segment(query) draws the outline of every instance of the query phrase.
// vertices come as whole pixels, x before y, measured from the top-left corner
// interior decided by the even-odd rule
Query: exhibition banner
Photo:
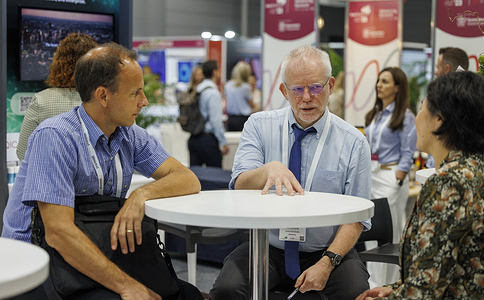
[[[433,4],[436,5],[435,39],[433,49],[434,53],[433,58],[435,67],[439,54],[439,49],[443,47],[457,47],[467,52],[469,59],[469,70],[475,72],[478,68],[478,58],[480,54],[484,52],[484,0],[438,0]]]
[[[364,118],[367,112],[375,105],[375,85],[380,71],[386,67],[396,67],[400,66],[401,49],[402,45],[401,22],[401,1],[397,0],[385,1],[350,1],[347,6],[346,20],[345,73],[345,120],[356,126],[364,126]]]
[[[262,110],[270,110],[282,108],[287,105],[287,101],[279,91],[279,86],[282,82],[280,71],[281,60],[293,49],[306,44],[316,46],[318,38],[318,32],[316,24],[316,9],[320,5],[314,0],[264,0],[264,23],[262,53]]]
[[[221,81],[224,82],[226,77],[226,56],[227,58],[226,52],[227,44],[226,40],[209,40],[206,47],[207,47],[206,54],[207,52],[207,60],[216,60],[219,68]]]

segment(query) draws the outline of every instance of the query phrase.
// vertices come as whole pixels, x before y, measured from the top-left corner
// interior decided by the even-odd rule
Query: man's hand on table
[[[282,163],[277,161],[273,161],[268,163],[264,166],[267,180],[265,185],[262,191],[262,194],[266,194],[271,187],[275,185],[277,195],[281,196],[283,195],[282,186],[284,186],[290,196],[296,195],[294,193],[304,194],[304,190],[291,171]]]
[[[135,241],[139,246],[142,242],[142,234],[141,223],[143,219],[145,210],[144,211],[145,200],[139,197],[137,198],[129,197],[116,216],[114,222],[111,232],[111,245],[113,250],[117,249],[118,240],[123,254],[127,254],[129,248],[129,252],[135,252]]]

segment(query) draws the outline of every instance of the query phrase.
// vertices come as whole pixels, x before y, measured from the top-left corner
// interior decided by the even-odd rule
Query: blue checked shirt
[[[370,149],[365,137],[354,127],[333,114],[330,122],[331,126],[317,167],[310,191],[350,195],[368,199],[370,195],[371,182]],[[288,126],[297,123],[291,111],[289,115],[289,125],[284,123],[286,113],[290,106],[279,110],[255,113],[250,116],[244,127],[238,149],[235,156],[232,177],[228,188],[233,189],[236,178],[243,172],[258,168],[271,161],[282,161],[282,151],[290,152],[294,139],[293,128],[289,129],[288,149],[282,149],[282,143],[283,125]],[[302,140],[301,173],[300,183],[304,188],[307,175],[328,115],[330,110],[326,109],[325,115],[312,126],[317,129],[317,134],[309,134]],[[300,243],[299,251],[312,252],[328,247],[332,242],[339,226],[306,229],[306,242]],[[270,244],[284,250],[284,241],[279,241],[279,229],[271,229],[269,233]],[[371,220],[361,221],[365,231],[371,229]]]
[[[3,218],[4,224],[2,235],[4,237],[30,242],[30,223],[32,206],[36,206],[36,201],[74,207],[74,196],[86,196],[98,193],[97,175],[90,157],[87,145],[83,135],[77,111],[78,109],[85,124],[98,157],[104,176],[104,195],[115,196],[117,184],[115,161],[114,157],[119,152],[123,172],[122,197],[124,197],[130,186],[133,169],[149,178],[154,172],[169,156],[160,144],[143,129],[136,125],[129,127],[118,127],[111,136],[109,144],[107,137],[88,115],[81,105],[68,112],[46,120],[37,127],[29,139],[26,155],[22,163],[6,207]]]

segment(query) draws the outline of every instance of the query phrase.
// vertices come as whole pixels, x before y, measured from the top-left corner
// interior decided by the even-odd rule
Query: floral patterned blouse
[[[413,210],[412,214],[407,223],[400,244],[400,261],[403,279],[394,284],[388,285],[394,289],[387,299],[484,299],[484,159],[484,155],[464,153],[453,149],[444,160],[434,175],[430,176],[423,186]]]

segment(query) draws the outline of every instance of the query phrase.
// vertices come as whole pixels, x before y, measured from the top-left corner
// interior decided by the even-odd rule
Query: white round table
[[[39,247],[25,242],[4,238],[0,238],[0,299],[12,297],[28,291],[40,285],[47,279],[49,272],[49,256],[46,251]]]
[[[429,177],[435,173],[435,168],[431,168],[427,169],[424,169],[416,171],[416,173],[415,178],[418,183],[423,184],[425,183],[428,178]]]
[[[197,194],[184,196],[151,200],[145,203],[145,214],[150,217],[161,221],[179,224],[212,227],[250,229],[252,257],[251,275],[252,287],[252,299],[264,300],[268,299],[268,229],[279,228],[332,226],[357,222],[371,218],[374,213],[374,205],[371,201],[357,197],[325,193],[307,192],[303,195],[287,196],[277,196],[273,190],[268,195],[262,195],[260,190],[223,190],[219,191],[203,191]]]

